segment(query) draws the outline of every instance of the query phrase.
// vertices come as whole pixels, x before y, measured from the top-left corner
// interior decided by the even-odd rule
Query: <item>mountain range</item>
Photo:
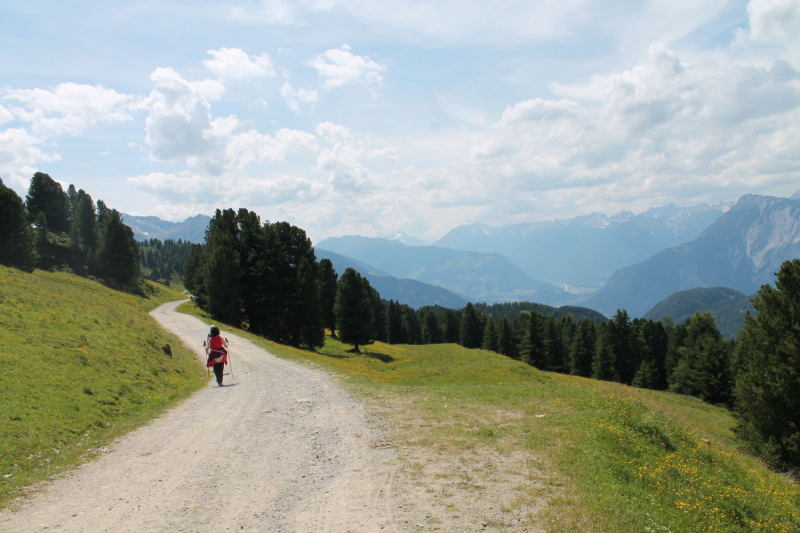
[[[359,260],[400,279],[406,278],[445,288],[470,301],[497,302],[523,300],[551,304],[564,300],[564,290],[529,276],[502,254],[463,251],[435,246],[408,246],[396,240],[355,236],[346,236],[326,239],[318,243],[318,247]]]
[[[666,249],[637,264],[617,270],[604,286],[581,304],[610,315],[618,308],[626,308],[632,316],[641,316],[658,302],[673,293],[691,288],[720,286],[735,289],[745,294],[753,294],[764,284],[772,283],[783,261],[800,257],[800,200],[756,195],[745,195],[696,239],[688,243]]]
[[[142,216],[123,214],[121,216],[123,222],[134,230],[134,237],[138,242],[153,238],[163,241],[168,239],[188,241],[194,243],[204,243],[206,229],[211,217],[199,214],[189,218],[179,223],[166,221],[154,216]]]
[[[363,276],[367,278],[370,283],[380,294],[383,299],[390,300],[395,300],[416,309],[426,306],[439,305],[446,308],[461,309],[466,305],[467,301],[449,290],[410,279],[399,279],[358,260],[338,254],[317,246],[314,251],[318,259],[330,259],[336,272],[340,275],[348,268],[353,268]]]
[[[435,245],[459,250],[503,254],[530,276],[563,286],[576,293],[586,292],[598,288],[618,269],[638,262],[666,248],[692,240],[731,207],[732,201],[713,204],[702,204],[689,207],[679,207],[674,204],[649,210],[638,215],[625,211],[613,216],[595,214],[573,218],[502,226],[495,228],[479,223],[459,226],[444,235]]]

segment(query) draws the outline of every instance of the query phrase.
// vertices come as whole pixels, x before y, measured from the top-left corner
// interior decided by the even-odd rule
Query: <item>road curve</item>
[[[400,525],[391,518],[398,502],[393,494],[392,451],[375,447],[381,437],[369,426],[366,412],[324,372],[307,368],[278,358],[238,336],[223,331],[230,343],[235,382],[226,370],[224,387],[209,386],[152,422],[117,440],[101,458],[52,483],[14,512],[0,512],[0,531],[117,532],[356,532],[401,531]],[[198,319],[174,311],[183,302],[172,302],[159,307],[150,314],[200,356],[208,327]]]

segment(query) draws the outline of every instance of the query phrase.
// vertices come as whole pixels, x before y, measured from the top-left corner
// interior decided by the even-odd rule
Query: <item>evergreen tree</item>
[[[204,279],[205,257],[205,246],[198,244],[194,244],[187,259],[182,281],[184,286],[195,298],[198,304],[201,308],[205,308],[207,301],[205,297],[205,283]]]
[[[493,318],[488,315],[483,335],[483,339],[482,348],[489,351],[498,352],[498,339]]]
[[[320,292],[320,302],[322,319],[324,327],[330,330],[332,335],[335,336],[336,318],[334,311],[334,306],[336,295],[336,287],[338,279],[338,275],[333,267],[332,262],[328,259],[323,259],[319,261],[318,277]]]
[[[365,288],[370,298],[373,312],[375,335],[375,340],[381,342],[388,342],[388,330],[386,311],[385,306],[378,291],[370,285],[369,280],[365,277],[362,278],[365,285]]]
[[[323,346],[325,342],[325,332],[322,323],[319,301],[318,284],[312,268],[306,257],[302,257],[298,270],[298,287],[297,298],[299,306],[303,313],[299,320],[302,325],[300,338],[301,344],[311,350]]]
[[[547,348],[545,344],[545,338],[542,325],[543,319],[541,314],[534,309],[528,315],[527,326],[520,350],[523,361],[530,365],[540,369],[545,369],[547,360]]]
[[[405,329],[403,326],[403,319],[401,310],[399,304],[393,300],[390,300],[387,311],[387,339],[389,344],[403,344],[407,343],[407,337]]]
[[[670,391],[678,393],[696,396],[709,403],[724,403],[730,400],[731,385],[729,373],[729,346],[717,330],[714,317],[709,313],[696,312],[695,316],[688,318],[684,325],[687,335],[679,349],[680,359],[671,377]]]
[[[653,389],[657,388],[659,380],[658,373],[655,365],[650,357],[646,357],[642,361],[639,368],[636,373],[632,382],[633,387],[649,389]]]
[[[608,339],[615,358],[615,371],[619,379],[623,383],[630,384],[640,364],[640,359],[639,354],[635,353],[631,345],[631,323],[627,311],[618,309],[613,319],[608,322]]]
[[[209,225],[206,231],[206,249],[205,254],[206,264],[204,276],[208,313],[215,319],[230,325],[237,326],[241,323],[243,306],[241,281],[240,256],[237,244],[237,238],[238,226],[235,212],[231,209],[222,210],[217,209],[214,217],[209,221]]]
[[[458,343],[460,339],[460,322],[459,315],[453,309],[446,309],[440,318],[440,326],[443,337],[443,342],[448,343]]]
[[[45,213],[40,211],[37,216],[34,246],[35,250],[36,266],[41,269],[50,269],[54,264],[54,259],[52,255],[46,217]]]
[[[598,329],[597,336],[597,349],[592,364],[592,378],[607,381],[616,381],[618,378],[615,368],[615,357],[609,339],[608,327],[604,324]]]
[[[800,259],[783,262],[774,287],[763,285],[753,300],[753,306],[758,315],[754,317],[747,313],[744,326],[739,340],[746,345],[747,351],[743,356],[742,366],[735,387],[737,421],[736,432],[755,453],[772,464],[797,470],[800,466]]]
[[[467,303],[463,311],[460,334],[460,345],[470,349],[482,347],[482,333],[480,321],[472,303]]]
[[[340,276],[337,286],[337,294],[334,308],[337,319],[337,329],[342,342],[354,345],[353,352],[360,352],[359,346],[373,343],[375,339],[374,317],[370,297],[366,290],[360,274],[354,268],[349,268]]]
[[[422,331],[420,322],[414,310],[410,307],[406,305],[401,306],[403,328],[405,329],[408,344],[422,344]]]
[[[97,212],[97,221],[99,227],[105,218],[111,211],[102,200],[98,200],[97,203],[96,214]]]
[[[495,330],[497,337],[497,343],[498,353],[510,357],[515,357],[516,355],[513,340],[511,325],[505,315],[500,318],[500,320],[496,323]]]
[[[106,279],[119,285],[133,286],[139,278],[140,271],[138,246],[134,238],[133,231],[121,221],[119,212],[112,210],[105,218],[100,228],[100,241],[97,254],[97,264],[100,275]]]
[[[546,348],[545,369],[556,372],[564,372],[566,360],[566,351],[564,348],[561,337],[561,329],[551,314],[544,317],[543,325],[544,343]]]
[[[0,180],[0,264],[29,272],[34,269],[33,236],[28,221],[25,205],[20,197],[11,189],[4,186]]]
[[[596,329],[592,320],[587,318],[583,318],[577,323],[575,334],[571,347],[570,354],[570,374],[586,377],[590,377],[592,373],[592,361],[597,350],[596,343]]]
[[[37,171],[32,178],[26,200],[28,215],[28,220],[31,224],[36,221],[39,212],[43,212],[47,219],[49,230],[58,233],[64,232],[68,233],[70,228],[69,223],[69,201],[67,195],[59,184],[48,175]]]
[[[423,344],[437,344],[442,342],[442,332],[439,324],[439,320],[435,312],[431,310],[428,310],[423,313],[422,328]]]

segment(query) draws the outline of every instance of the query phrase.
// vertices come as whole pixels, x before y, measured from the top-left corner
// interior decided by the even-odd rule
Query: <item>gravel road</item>
[[[222,332],[229,339],[235,381],[226,368],[225,387],[218,388],[214,383],[152,422],[119,439],[99,459],[50,484],[14,512],[0,512],[0,530],[11,532],[47,531],[88,532],[341,532],[402,531],[392,512],[399,506],[392,482],[395,476],[393,450],[380,448],[381,437],[369,424],[367,412],[324,372],[281,360],[238,336]],[[201,356],[207,326],[198,319],[174,311],[181,301],[160,306],[150,314]]]

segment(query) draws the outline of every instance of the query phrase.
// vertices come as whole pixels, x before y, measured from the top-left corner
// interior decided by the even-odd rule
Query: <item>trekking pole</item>
[[[234,380],[234,376],[232,368],[232,360],[230,354],[230,348],[227,337],[225,340],[226,344],[228,344],[228,355],[227,353],[228,359],[228,363],[230,367],[232,381]]]
[[[206,364],[208,377],[208,381],[210,381],[210,372],[207,362],[208,364],[208,354],[206,355],[207,359]],[[206,346],[206,342],[204,339],[203,343],[204,349]]]

